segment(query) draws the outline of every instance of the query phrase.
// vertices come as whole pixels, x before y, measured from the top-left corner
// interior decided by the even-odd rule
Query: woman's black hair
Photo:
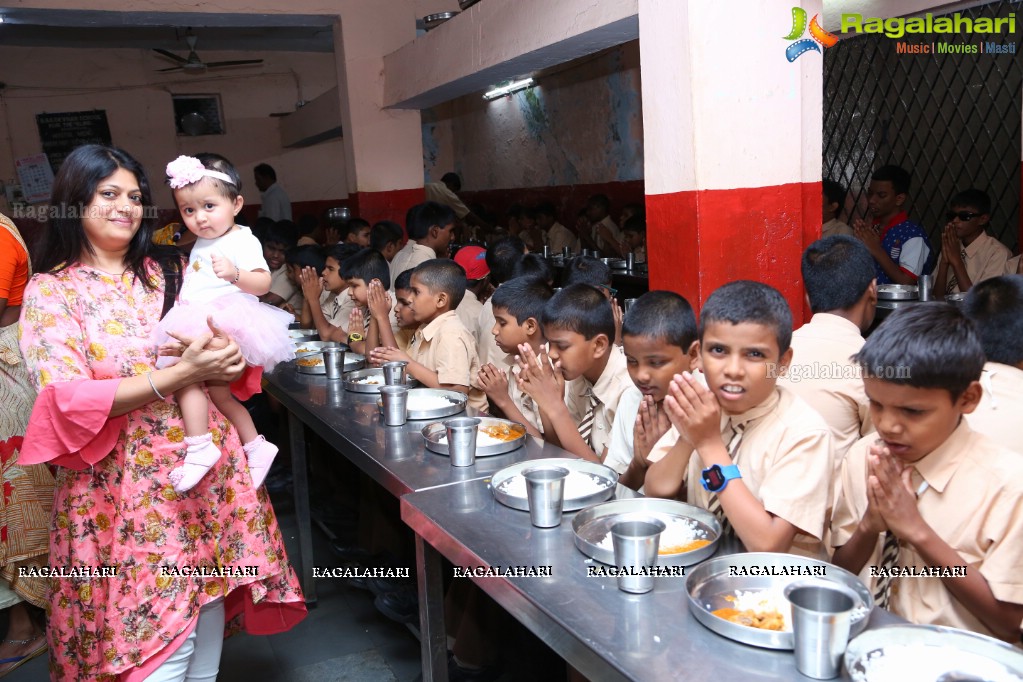
[[[80,262],[83,253],[96,254],[86,235],[82,222],[101,182],[123,168],[134,175],[139,187],[143,213],[140,226],[130,242],[125,257],[126,271],[139,278],[147,289],[155,288],[146,265],[147,258],[154,260],[172,281],[168,283],[176,292],[179,288],[182,266],[180,251],[176,247],[153,244],[152,237],[155,227],[155,214],[149,182],[141,164],[125,151],[108,145],[88,144],[77,148],[65,158],[55,178],[51,195],[51,205],[57,209],[57,217],[49,222],[36,263],[37,272],[55,273]]]

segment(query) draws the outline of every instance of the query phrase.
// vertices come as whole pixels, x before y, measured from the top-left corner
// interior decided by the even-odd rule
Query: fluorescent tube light
[[[534,85],[534,78],[526,78],[526,79],[512,82],[506,85],[494,88],[486,92],[482,97],[486,100],[492,100],[525,89]]]

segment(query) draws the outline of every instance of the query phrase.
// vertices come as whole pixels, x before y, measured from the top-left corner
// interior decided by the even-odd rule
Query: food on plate
[[[672,555],[690,552],[710,544],[712,540],[706,537],[706,531],[700,527],[695,520],[664,514],[654,514],[665,523],[665,530],[660,534],[658,555]],[[609,551],[613,551],[613,540],[609,531],[598,544],[598,546]]]
[[[582,498],[606,490],[612,483],[595,475],[571,470],[565,480],[563,495],[566,500]],[[499,490],[503,493],[513,497],[526,498],[527,494],[526,479],[520,474],[516,474],[500,485]]]
[[[768,589],[770,590],[748,591],[736,590],[734,595],[726,595],[724,599],[734,605],[710,611],[713,615],[737,624],[760,629],[776,631],[791,631],[791,608],[781,589]]]
[[[323,358],[318,356],[316,357],[309,357],[298,360],[297,364],[304,367],[312,367],[319,366],[324,364]]]
[[[479,432],[497,441],[506,442],[514,440],[523,435],[524,431],[520,426],[512,424],[502,423],[479,427]]]

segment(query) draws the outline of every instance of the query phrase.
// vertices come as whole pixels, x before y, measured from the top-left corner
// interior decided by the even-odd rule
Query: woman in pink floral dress
[[[48,461],[58,466],[49,562],[56,569],[113,573],[107,577],[75,575],[53,578],[49,632],[51,678],[61,680],[215,680],[225,622],[259,635],[287,630],[305,616],[304,602],[264,488],[253,489],[237,434],[219,411],[211,410],[209,427],[224,455],[200,484],[184,495],[176,494],[168,481],[168,472],[180,462],[184,445],[181,414],[172,396],[175,390],[201,380],[236,381],[244,365],[237,345],[221,334],[181,340],[187,347],[176,366],[155,371],[156,351],[151,330],[172,302],[181,264],[169,252],[151,244],[152,227],[142,216],[150,201],[148,182],[139,164],[122,150],[91,144],[69,154],[55,180],[52,203],[65,213],[53,222],[23,303],[21,348],[39,394],[20,455],[24,463]],[[165,296],[165,280],[171,280],[171,293]]]

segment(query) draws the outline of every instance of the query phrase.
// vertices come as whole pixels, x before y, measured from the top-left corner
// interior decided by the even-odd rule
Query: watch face
[[[716,465],[702,472],[702,476],[708,487],[712,491],[718,490],[726,483],[725,478],[719,466]]]

